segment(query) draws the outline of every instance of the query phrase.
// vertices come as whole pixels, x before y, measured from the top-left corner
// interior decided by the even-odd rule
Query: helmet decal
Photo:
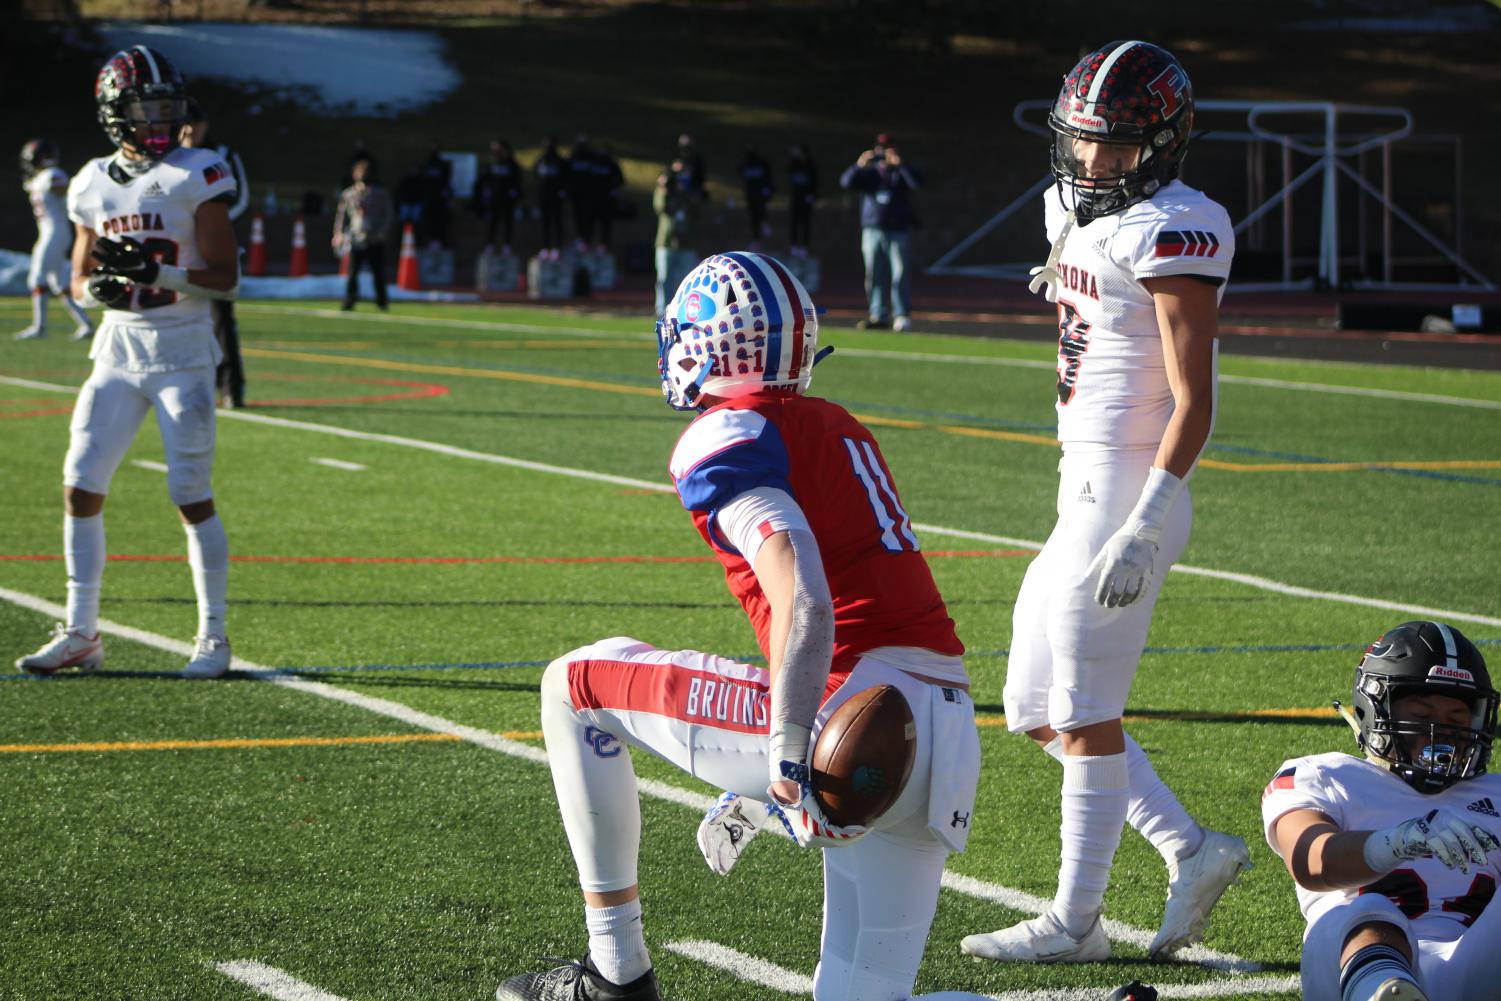
[[[684,279],[658,321],[659,371],[668,403],[678,409],[697,409],[701,395],[724,399],[768,388],[800,392],[807,388],[817,335],[816,311],[803,285],[775,258],[752,252],[734,252],[708,257]]]

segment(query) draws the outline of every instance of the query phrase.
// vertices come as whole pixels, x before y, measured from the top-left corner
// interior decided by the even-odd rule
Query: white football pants
[[[1447,918],[1422,917],[1410,920],[1390,898],[1377,893],[1357,895],[1320,913],[1305,931],[1301,964],[1302,990],[1305,1001],[1341,1001],[1340,958],[1348,934],[1361,923],[1380,922],[1391,924],[1407,935],[1419,984],[1434,1001],[1501,997],[1501,905],[1493,900],[1467,929]]]
[[[1065,455],[1059,465],[1058,520],[1042,551],[1028,567],[1013,611],[1013,631],[1004,694],[1008,729],[1023,733],[1047,724],[1060,733],[1121,717],[1146,639],[1163,577],[1185,549],[1192,519],[1190,492],[1185,488],[1169,511],[1154,563],[1154,573],[1135,602],[1125,607],[1107,608],[1095,601],[1096,575],[1087,574],[1090,564],[1134,509],[1151,468],[1155,449]]]
[[[696,651],[665,651],[619,636],[571,652],[550,665],[542,678],[542,724],[562,818],[583,890],[603,893],[636,885],[640,835],[639,799],[629,746],[650,751],[717,788],[765,801],[769,770],[767,670]],[[830,713],[855,693],[882,683],[896,686],[912,709],[918,741],[913,767],[904,791],[867,836],[850,845],[824,849],[825,907],[821,957],[815,977],[815,1001],[905,1001],[909,999],[936,907],[944,863],[950,850],[961,850],[967,837],[979,767],[979,745],[972,702],[965,692],[922,682],[884,660],[865,658],[826,699],[815,722],[814,740]]]
[[[136,372],[97,365],[77,396],[70,427],[70,446],[64,463],[64,485],[106,495],[113,477],[148,411],[154,410],[165,451],[168,491],[174,505],[181,506],[202,501],[212,496],[211,477],[216,435],[215,412],[215,369],[211,366],[165,372]]]

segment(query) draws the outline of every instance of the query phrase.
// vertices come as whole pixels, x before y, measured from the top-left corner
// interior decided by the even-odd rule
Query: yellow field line
[[[497,370],[276,350],[244,348],[243,353],[252,356],[323,364],[330,363],[396,371],[523,382],[652,397],[660,396],[660,390],[581,379]],[[1366,461],[1350,462],[1302,462],[1255,464],[1204,458],[1199,464],[1207,468],[1237,473],[1344,472],[1378,469],[1434,470],[1457,469],[1501,469],[1501,460]],[[949,425],[872,415],[857,414],[858,419],[869,425],[917,430],[930,430],[969,437],[1057,447],[1058,441],[1050,436],[957,425]]]
[[[661,397],[661,389],[630,386],[581,379],[525,373],[377,359],[250,348],[243,348],[242,353],[250,356],[324,364],[332,363],[365,368],[522,382],[654,397]]]

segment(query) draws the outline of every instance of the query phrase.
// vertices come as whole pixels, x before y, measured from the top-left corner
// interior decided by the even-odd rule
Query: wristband
[[[172,265],[159,264],[157,277],[153,287],[181,292],[187,292],[195,289],[191,287],[188,278],[188,269]]]
[[[1125,523],[1126,531],[1138,538],[1155,543],[1159,540],[1167,514],[1184,486],[1184,481],[1160,467],[1153,466],[1137,504]]]
[[[1371,832],[1364,843],[1362,851],[1364,861],[1367,867],[1377,874],[1385,873],[1393,869],[1402,861],[1402,857],[1392,846],[1391,842],[1394,829]]]
[[[781,773],[780,764],[785,760],[800,764],[806,763],[811,743],[811,727],[787,723],[783,723],[774,727],[769,736],[769,774],[772,782],[783,781],[786,777]]]
[[[85,282],[82,293],[73,300],[82,308],[89,309],[100,308],[105,305],[93,296],[87,282]]]

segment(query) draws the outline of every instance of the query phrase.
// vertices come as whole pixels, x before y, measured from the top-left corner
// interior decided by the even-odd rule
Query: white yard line
[[[148,460],[138,460],[131,460],[131,465],[135,467],[151,471],[163,473],[168,472],[168,466],[164,463]]]
[[[281,1001],[346,1001],[342,997],[322,990],[299,979],[280,969],[250,960],[237,960],[210,964],[213,969],[249,987],[262,995]]]
[[[320,457],[313,457],[309,460],[316,464],[340,470],[349,471],[365,471],[369,468],[365,465],[332,458]]]
[[[705,940],[677,940],[664,944],[667,950],[727,972],[741,980],[785,993],[805,995],[813,993],[813,979],[727,946]]]
[[[267,416],[236,410],[219,412],[220,418],[422,450],[447,456],[662,493],[674,492],[669,484],[487,453],[431,441],[350,429],[337,426]],[[1213,578],[1290,596],[1331,601],[1430,617],[1501,627],[1501,618],[1467,611],[1438,609],[1404,602],[1306,588],[1254,575],[1176,563],[1172,571]],[[916,522],[913,528],[925,533],[1040,551],[1042,542]],[[77,388],[22,380],[0,375],[0,384],[25,384],[30,388],[73,393]]]
[[[335,685],[292,677],[235,656],[231,666],[251,677],[309,695],[343,703],[432,732],[449,734],[480,747],[542,765],[548,761],[545,750],[486,731],[417,710],[411,706],[343,689]],[[1038,914],[1050,907],[1050,901],[969,877],[945,872],[943,885],[956,892],[1001,904],[1009,909]],[[640,792],[653,798],[681,805],[703,814],[714,804],[716,797],[655,780],[637,778]],[[190,644],[103,619],[98,622],[99,632],[123,637],[156,649],[187,656],[193,652]],[[1254,972],[1261,969],[1255,962],[1196,946],[1179,954],[1186,960],[1215,969]],[[0,599],[56,619],[65,618],[66,608],[33,595],[0,587]],[[1114,921],[1106,921],[1106,936],[1145,947],[1153,933]]]
[[[240,305],[240,309],[255,312],[293,314],[332,319],[425,326],[532,333],[554,333],[583,337],[614,336],[628,343],[634,336],[605,328],[575,327],[556,327],[501,322],[379,314],[357,314],[327,309]],[[1486,409],[1501,410],[1501,401],[1365,387],[1220,374],[1221,382],[1293,391],[1346,395]],[[908,362],[915,361],[936,363],[1041,369],[1056,369],[1055,361],[1003,358],[988,356],[958,355],[929,352],[889,351],[840,346],[836,353],[844,356]],[[644,333],[636,340],[651,340]]]

